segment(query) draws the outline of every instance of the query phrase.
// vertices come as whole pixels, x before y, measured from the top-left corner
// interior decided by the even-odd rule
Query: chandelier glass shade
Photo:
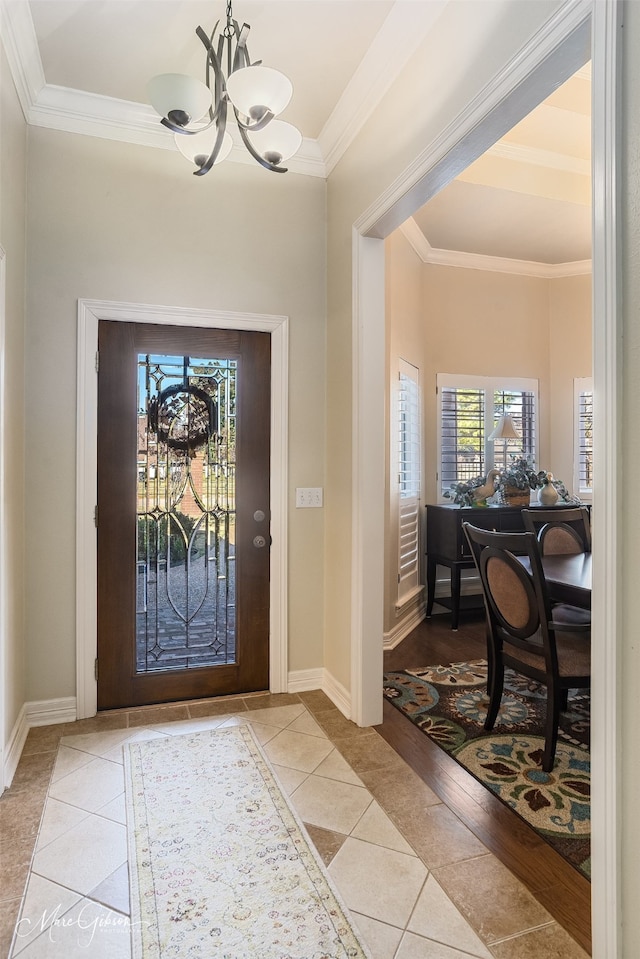
[[[147,88],[150,103],[161,117],[161,123],[173,132],[179,151],[196,166],[194,175],[203,175],[228,155],[234,143],[227,129],[228,111],[233,111],[240,136],[247,150],[260,165],[274,172],[288,172],[280,165],[296,153],[302,142],[302,134],[291,124],[275,119],[290,102],[293,91],[292,83],[284,74],[257,61],[252,64],[246,47],[250,27],[246,23],[241,26],[233,18],[230,0],[226,9],[226,26],[218,33],[219,20],[209,38],[199,26],[195,32],[206,49],[206,83],[182,74],[163,74],[152,78]]]

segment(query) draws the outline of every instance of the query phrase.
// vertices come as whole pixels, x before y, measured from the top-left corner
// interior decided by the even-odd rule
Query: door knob
[[[258,535],[253,538],[253,543],[254,547],[258,548],[262,548],[266,545],[266,541],[265,537],[261,535]]]

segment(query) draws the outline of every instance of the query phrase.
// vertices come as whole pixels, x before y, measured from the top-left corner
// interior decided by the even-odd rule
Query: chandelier
[[[302,135],[293,125],[275,118],[285,109],[291,99],[293,88],[289,79],[277,70],[261,65],[261,60],[251,63],[247,47],[250,26],[244,22],[241,28],[233,17],[231,0],[227,0],[226,25],[220,31],[214,48],[220,21],[216,23],[210,38],[199,25],[195,31],[206,50],[206,84],[190,76],[179,74],[164,74],[154,77],[147,86],[150,103],[162,118],[161,123],[172,131],[179,151],[195,165],[194,175],[202,176],[227,157],[234,145],[227,128],[228,109],[232,108],[241,139],[251,156],[266,169],[280,173],[288,172],[281,164],[296,153],[302,142]]]

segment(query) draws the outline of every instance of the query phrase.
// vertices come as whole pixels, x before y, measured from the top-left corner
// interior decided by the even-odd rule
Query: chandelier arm
[[[238,126],[249,132],[262,130],[275,116],[271,111],[267,111],[261,119],[251,124],[245,124],[239,117],[238,111],[236,109],[236,117]]]
[[[218,157],[223,140],[226,128],[226,101],[221,101],[224,105],[220,115],[217,130],[217,137],[211,154],[207,160],[198,170],[194,171],[194,175],[201,176],[209,172]]]
[[[194,130],[190,130],[186,128],[176,124],[164,117],[159,122],[173,132],[183,135],[195,135],[203,132],[209,129],[215,120],[214,116],[210,122],[204,126]]]
[[[214,92],[213,103],[209,110],[210,122],[209,127],[220,115],[222,102],[226,94],[226,90],[223,73],[220,65],[224,41],[224,36],[220,36],[217,55],[213,45],[213,40],[220,21],[217,21],[210,38],[199,25],[195,32],[207,50],[206,67],[206,86],[211,90],[210,68],[213,67],[214,79]]]
[[[284,173],[288,172],[287,168],[281,167],[270,163],[259,154],[257,152],[251,143],[245,129],[238,121],[239,131],[245,146],[254,159],[267,170],[279,173]],[[236,112],[236,119],[237,117],[237,110]]]

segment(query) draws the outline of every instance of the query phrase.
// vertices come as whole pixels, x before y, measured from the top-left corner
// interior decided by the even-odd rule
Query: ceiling
[[[226,16],[223,0],[23,0],[0,0],[3,13],[3,40],[25,116],[34,125],[174,150],[173,139],[146,101],[146,82],[155,74],[181,71],[203,79],[205,55],[194,30],[199,24],[210,34],[217,19]],[[587,65],[409,220],[402,229],[424,261],[539,275],[562,275],[590,270],[590,122],[591,80]],[[282,117],[301,129],[304,139],[300,153],[288,163],[290,171],[326,178],[402,68],[440,16],[449,0],[237,0],[234,17],[251,25],[248,47],[252,57],[284,71],[294,83],[294,96]],[[229,161],[255,163],[239,143]]]

